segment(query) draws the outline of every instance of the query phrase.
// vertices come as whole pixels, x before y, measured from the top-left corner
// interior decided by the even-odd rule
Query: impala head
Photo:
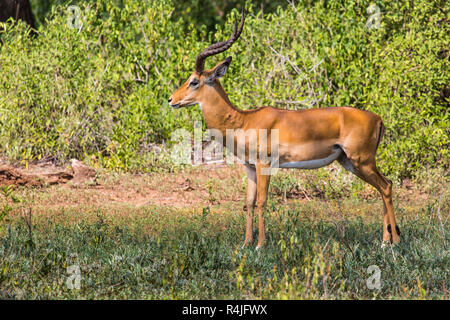
[[[205,95],[209,88],[214,87],[219,83],[219,78],[224,76],[231,62],[232,58],[228,57],[213,68],[208,70],[204,70],[205,62],[206,58],[223,52],[230,48],[234,42],[238,39],[243,29],[244,22],[245,18],[244,9],[243,7],[241,21],[239,27],[237,19],[235,15],[235,26],[233,34],[228,40],[216,43],[203,50],[196,58],[195,69],[185,83],[174,92],[168,100],[170,106],[177,108],[191,106],[200,103]]]

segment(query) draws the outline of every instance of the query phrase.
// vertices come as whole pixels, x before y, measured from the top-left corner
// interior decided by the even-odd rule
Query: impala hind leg
[[[374,159],[371,159],[364,163],[358,163],[352,162],[355,167],[356,172],[355,174],[368,183],[375,187],[379,192],[383,200],[384,208],[383,238],[383,241],[388,241],[392,238],[392,242],[395,244],[400,242],[400,231],[396,223],[392,198],[392,182],[384,177],[377,169],[376,164]]]
[[[246,208],[247,213],[246,220],[246,227],[245,238],[243,247],[250,245],[253,241],[253,214],[256,200],[257,192],[257,183],[256,170],[255,166],[246,165],[247,181],[247,185]]]
[[[375,159],[371,159],[362,165],[359,160],[350,160],[344,153],[338,160],[343,167],[357,176],[364,181],[370,184],[376,188],[382,196],[384,209],[383,220],[383,243],[390,241],[392,232],[392,238],[394,243],[398,243],[400,240],[399,236],[400,232],[398,226],[396,226],[392,200],[392,183],[377,171]],[[395,236],[392,231],[391,225],[395,225]]]

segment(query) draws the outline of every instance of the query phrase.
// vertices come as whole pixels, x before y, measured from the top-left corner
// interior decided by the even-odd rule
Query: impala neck
[[[225,137],[226,129],[238,129],[243,127],[244,123],[244,115],[241,110],[233,106],[223,88],[218,80],[216,80],[213,86],[206,85],[203,91],[203,94],[199,102],[208,128],[213,128],[221,131]]]

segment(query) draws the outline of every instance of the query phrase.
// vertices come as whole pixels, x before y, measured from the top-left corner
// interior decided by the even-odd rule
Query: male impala
[[[384,203],[383,244],[392,239],[393,244],[400,242],[400,232],[395,219],[392,200],[392,183],[377,171],[375,159],[376,150],[383,134],[384,126],[380,117],[370,112],[348,107],[334,107],[293,111],[267,107],[262,107],[252,110],[240,110],[232,104],[220,83],[219,78],[224,76],[231,62],[231,56],[227,58],[212,69],[204,70],[205,58],[225,51],[238,39],[243,29],[245,16],[243,11],[239,27],[236,18],[234,32],[229,40],[213,44],[201,52],[196,59],[195,70],[188,79],[168,100],[173,109],[200,104],[208,128],[219,130],[225,138],[227,129],[251,130],[258,132],[262,129],[267,129],[269,142],[272,130],[278,130],[279,147],[278,145],[279,167],[312,169],[325,166],[336,160],[346,169],[373,186],[380,192]],[[257,248],[261,247],[265,240],[265,232],[263,212],[267,197],[270,175],[262,173],[273,164],[258,158],[253,165],[248,160],[245,164],[248,180],[246,206],[247,204],[247,225],[244,246],[248,246],[253,241],[252,234],[253,211],[256,205],[258,211],[259,231]],[[236,140],[232,143],[239,144],[249,154],[249,145]],[[271,150],[258,139],[257,148]],[[233,151],[236,155],[237,146]]]

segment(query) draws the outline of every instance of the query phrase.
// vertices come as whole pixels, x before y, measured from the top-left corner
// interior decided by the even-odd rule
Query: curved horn
[[[244,6],[242,9],[242,14],[241,21],[239,27],[238,26],[237,16],[235,15],[234,31],[232,36],[228,40],[216,43],[211,45],[205,49],[197,56],[195,66],[195,71],[200,74],[204,69],[205,61],[207,57],[223,52],[230,48],[234,42],[238,39],[243,29],[245,19]]]

